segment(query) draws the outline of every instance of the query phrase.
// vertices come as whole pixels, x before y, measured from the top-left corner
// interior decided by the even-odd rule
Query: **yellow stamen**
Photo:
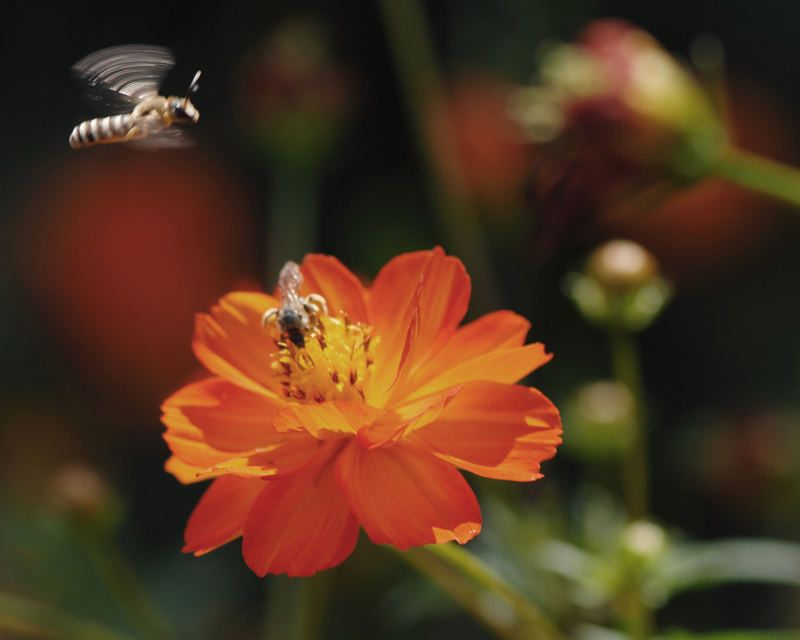
[[[288,339],[278,341],[279,350],[272,355],[271,367],[279,379],[286,396],[304,402],[319,402],[336,400],[364,401],[364,385],[372,370],[371,341],[371,328],[352,322],[344,315],[337,317],[322,315],[313,330],[305,337],[304,346],[298,346]]]

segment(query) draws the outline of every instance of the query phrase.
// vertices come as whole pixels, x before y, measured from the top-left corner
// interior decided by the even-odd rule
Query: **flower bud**
[[[625,528],[622,534],[622,545],[625,551],[637,558],[644,560],[650,560],[659,557],[666,551],[668,542],[667,535],[663,528],[649,521],[640,520],[631,523]]]
[[[588,258],[584,272],[568,276],[566,283],[567,292],[586,319],[595,324],[611,329],[633,331],[644,329],[652,323],[671,297],[673,288],[659,274],[658,264],[652,254],[636,243],[626,240],[612,240],[597,248]]]
[[[643,246],[628,240],[620,239],[607,242],[592,252],[587,261],[587,273],[594,278],[606,289],[623,293],[641,287],[658,274],[658,266],[654,257]]]
[[[249,141],[282,162],[313,168],[330,148],[350,107],[350,90],[348,77],[330,58],[325,33],[315,22],[296,19],[285,22],[274,34],[259,45],[245,60],[240,73],[238,90],[240,111]]]
[[[654,38],[642,30],[620,20],[602,20],[591,24],[582,32],[577,43],[553,45],[545,51],[540,67],[540,84],[532,90],[523,90],[513,106],[520,122],[526,124],[534,142],[543,142],[568,135],[581,145],[601,150],[601,154],[629,164],[633,170],[664,170],[680,181],[695,179],[705,174],[725,143],[724,130],[709,97],[693,75],[664,50]]]
[[[118,520],[119,506],[112,492],[104,480],[94,469],[79,463],[71,463],[57,469],[50,481],[50,496],[53,507],[76,525],[100,529],[108,529]]]
[[[663,580],[663,565],[669,562],[668,554],[670,546],[669,536],[662,526],[647,520],[637,520],[627,524],[621,533],[619,564],[620,575],[619,594],[627,592],[628,596],[640,599],[644,605],[653,608],[659,608],[669,596]]]
[[[698,288],[716,280],[732,269],[754,262],[770,248],[769,239],[779,233],[784,223],[780,203],[754,191],[720,178],[710,177],[668,196],[649,200],[643,209],[641,201],[624,198],[610,202],[598,216],[595,232],[604,237],[623,235],[644,244],[657,255],[663,268],[684,287]],[[797,163],[797,137],[789,108],[756,81],[740,77],[728,78],[717,90],[725,106],[726,127],[735,147],[786,163]]]
[[[635,426],[635,405],[633,397],[627,386],[613,381],[597,381],[582,386],[573,397],[565,410],[565,422],[568,426],[565,437],[565,447],[584,458],[594,460],[601,459],[618,458],[627,448],[631,442]]]

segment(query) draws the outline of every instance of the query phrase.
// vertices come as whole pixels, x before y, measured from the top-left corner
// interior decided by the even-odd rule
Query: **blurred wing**
[[[165,129],[155,134],[129,141],[127,146],[132,146],[139,150],[149,151],[153,151],[175,149],[183,149],[191,147],[195,144],[192,138],[184,131],[173,126]]]
[[[299,293],[303,278],[298,264],[292,261],[287,261],[281,269],[278,280],[278,297],[282,304],[289,303],[300,304]]]
[[[85,85],[86,96],[89,101],[102,104],[116,110],[131,110],[132,106],[149,96],[158,95],[158,89],[165,75],[174,64],[174,57],[167,48],[151,45],[123,45],[104,49],[88,55],[73,65],[72,71]]]

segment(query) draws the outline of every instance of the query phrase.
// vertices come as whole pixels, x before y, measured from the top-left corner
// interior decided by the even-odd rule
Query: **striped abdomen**
[[[73,149],[96,144],[126,141],[132,133],[134,120],[132,114],[128,113],[93,119],[85,121],[74,127],[68,141]]]

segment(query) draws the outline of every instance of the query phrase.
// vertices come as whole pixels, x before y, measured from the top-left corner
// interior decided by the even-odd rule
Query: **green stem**
[[[640,594],[638,590],[618,597],[619,614],[623,621],[626,633],[627,640],[647,640],[653,637],[654,633],[654,617],[652,611],[641,600]]]
[[[125,559],[103,534],[92,531],[85,531],[83,537],[89,554],[96,569],[129,618],[138,629],[143,637],[154,640],[173,640],[179,637],[157,610],[150,597]]]
[[[647,431],[645,422],[644,395],[638,351],[632,334],[621,330],[610,332],[612,366],[614,377],[628,388],[632,395],[634,403],[634,431],[623,462],[623,487],[628,517],[631,521],[646,517],[649,511],[649,485],[647,439]]]
[[[0,591],[0,637],[5,630],[15,636],[67,640],[130,640],[129,637],[107,628],[97,623],[80,618],[43,603],[10,593]]]
[[[518,636],[512,628],[504,621],[497,620],[485,606],[482,595],[476,587],[466,582],[461,575],[439,562],[435,561],[414,549],[410,549],[406,552],[399,553],[400,557],[414,569],[425,576],[440,589],[447,594],[466,612],[477,622],[498,638],[502,638],[506,640],[517,640]]]
[[[646,518],[649,512],[649,463],[647,429],[644,404],[644,396],[640,360],[634,335],[621,329],[610,333],[612,364],[615,378],[627,386],[633,397],[634,431],[622,463],[622,482],[628,520],[633,521]],[[629,637],[633,640],[644,640],[651,637],[654,627],[653,611],[644,604],[637,589],[633,592],[623,596],[619,604],[622,617]]]
[[[511,640],[560,640],[564,637],[537,605],[477,557],[459,545],[448,543],[410,549],[398,554],[408,563],[427,577],[449,595],[479,622],[499,637]],[[505,615],[493,615],[494,610],[488,606],[487,594],[499,596],[511,606],[516,614],[517,623],[510,623]]]
[[[477,213],[467,198],[454,191],[451,180],[445,172],[444,165],[457,168],[460,164],[452,132],[438,131],[441,148],[435,147],[429,128],[431,108],[444,102],[444,90],[423,8],[419,0],[380,0],[380,6],[406,106],[414,122],[420,150],[430,177],[435,209],[447,241],[453,252],[462,259],[471,274],[473,290],[473,303],[476,308],[490,309],[500,306],[492,274],[493,269],[484,245],[483,232]],[[437,161],[437,156],[447,154],[447,162]]]
[[[731,147],[723,154],[711,170],[713,174],[756,191],[763,193],[784,201],[800,208],[800,169],[777,162],[752,153]]]
[[[294,166],[290,163],[282,163],[276,161],[272,163],[270,191],[271,196],[266,235],[266,247],[265,285],[269,291],[275,284],[281,268],[286,261],[291,260],[299,263],[307,253],[315,251],[317,247],[317,209],[318,183],[316,170],[302,166]]]
[[[331,572],[327,571],[308,578],[289,578],[285,576],[272,576],[269,581],[267,615],[264,636],[265,640],[314,640],[320,637],[324,606],[330,586]]]

